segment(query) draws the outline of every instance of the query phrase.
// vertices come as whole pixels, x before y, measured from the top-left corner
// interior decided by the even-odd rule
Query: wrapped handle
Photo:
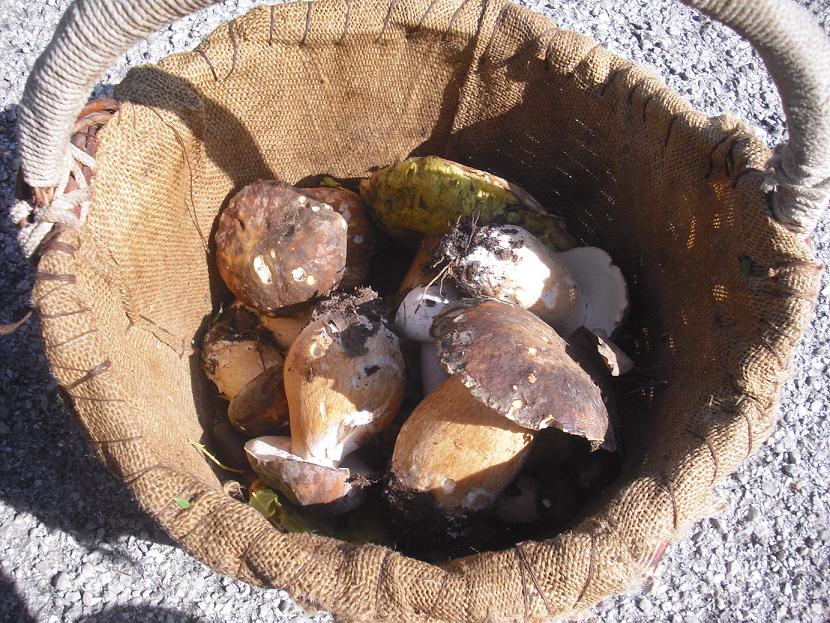
[[[682,0],[687,4],[731,28],[751,43],[764,61],[780,94],[789,130],[789,141],[776,147],[767,181],[773,214],[784,225],[795,232],[808,233],[813,230],[830,197],[830,42],[808,11],[791,0],[756,0],[752,2],[733,0]],[[49,45],[38,59],[28,79],[20,106],[19,142],[21,167],[27,183],[47,199],[65,181],[71,164],[69,142],[72,125],[99,76],[121,55],[147,35],[194,11],[214,4],[214,0],[75,0],[63,16]]]

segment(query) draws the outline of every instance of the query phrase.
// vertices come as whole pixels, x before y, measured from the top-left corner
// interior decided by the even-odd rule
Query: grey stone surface
[[[307,617],[283,591],[263,591],[220,576],[175,547],[131,501],[124,488],[96,462],[60,403],[55,383],[48,373],[36,320],[9,336],[0,336],[0,621],[308,621]],[[795,356],[792,378],[782,392],[778,426],[769,441],[717,489],[728,507],[717,516],[699,523],[669,549],[655,576],[638,591],[602,602],[588,618],[609,622],[830,621],[830,496],[827,491],[830,468],[830,345],[829,282],[825,276],[817,311]],[[663,0],[610,1],[552,0],[545,2],[525,0],[527,6],[552,17],[561,25],[593,36],[610,48],[650,68],[707,115],[728,112],[747,121],[770,146],[785,136],[780,103],[758,57],[732,33],[675,2]],[[68,0],[3,0],[0,4],[0,248],[0,324],[19,318],[27,309],[33,273],[19,255],[7,214],[16,168],[15,143],[16,110],[25,78],[53,30]],[[224,3],[174,24],[128,52],[102,79],[99,93],[120,79],[128,67],[156,60],[175,51],[190,48],[220,23],[254,5],[251,0]],[[826,218],[813,237],[817,255],[826,264],[830,256],[830,226]],[[825,0],[801,0],[829,30],[830,10]],[[327,614],[315,614],[313,621],[331,621]]]

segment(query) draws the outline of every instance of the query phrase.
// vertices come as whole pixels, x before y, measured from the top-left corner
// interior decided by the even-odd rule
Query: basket
[[[740,3],[688,0],[692,4],[736,29],[759,49],[779,88],[787,111],[790,141],[772,155],[747,127],[727,117],[706,118],[641,68],[534,13],[502,0],[325,0],[258,8],[218,29],[193,50],[129,72],[110,101],[92,104],[73,125],[98,74],[136,39],[205,4],[207,0],[116,2],[80,0],[71,6],[29,80],[20,111],[21,169],[31,190],[32,218],[22,223],[21,242],[38,261],[35,297],[51,368],[100,460],[128,485],[136,500],[183,549],[220,572],[260,586],[285,588],[304,606],[332,611],[340,621],[436,622],[537,621],[580,614],[605,597],[632,588],[652,571],[667,545],[714,507],[713,486],[730,473],[772,432],[777,397],[794,348],[813,310],[820,272],[806,238],[827,201],[830,175],[830,44],[803,11],[787,0]],[[234,192],[253,179],[277,177],[293,183],[315,172],[351,179],[410,155],[437,154],[499,175],[522,186],[553,212],[564,217],[575,239],[607,249],[629,280],[633,311],[626,327],[635,345],[634,360],[654,379],[620,400],[627,459],[622,475],[569,531],[434,566],[376,545],[354,545],[311,534],[283,534],[252,508],[225,493],[217,476],[188,442],[201,439],[216,406],[193,345],[226,292],[213,269],[211,238],[217,214]]]

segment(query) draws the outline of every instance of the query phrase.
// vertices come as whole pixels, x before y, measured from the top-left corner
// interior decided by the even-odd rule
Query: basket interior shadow
[[[523,612],[527,620],[583,609],[609,593],[624,590],[648,570],[667,542],[712,507],[711,489],[770,433],[777,390],[787,374],[791,351],[811,312],[818,274],[807,246],[768,217],[761,185],[768,151],[745,127],[727,118],[705,118],[639,67],[525,9],[506,3],[398,1],[386,7],[325,1],[260,8],[218,29],[194,51],[173,56],[156,66],[133,69],[115,92],[124,105],[101,133],[93,205],[83,232],[62,231],[41,257],[40,275],[73,275],[67,282],[40,279],[36,291],[53,371],[68,392],[99,457],[129,484],[139,501],[178,543],[215,568],[255,583],[285,587],[306,604],[332,609],[347,620],[370,616],[395,620],[475,620],[480,613]],[[278,178],[292,183],[318,172],[351,179],[408,156],[435,154],[494,173],[518,184],[565,221],[578,242],[607,249],[628,279],[633,310],[625,328],[636,364],[652,379],[621,395],[620,412],[627,458],[624,474],[575,529],[551,539],[450,562],[439,568],[373,546],[357,547],[312,535],[281,535],[254,511],[222,493],[218,476],[188,443],[201,438],[216,409],[212,391],[199,369],[193,344],[226,292],[213,268],[211,241],[217,215],[235,191],[256,178]],[[190,498],[191,509],[178,508],[173,497]]]

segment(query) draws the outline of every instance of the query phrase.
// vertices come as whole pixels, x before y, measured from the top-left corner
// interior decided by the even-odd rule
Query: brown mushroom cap
[[[293,342],[307,325],[310,319],[311,309],[302,309],[290,315],[284,316],[272,316],[265,314],[259,314],[258,318],[262,326],[269,331],[272,337],[279,348],[284,351],[288,350]]]
[[[228,419],[233,426],[248,437],[255,437],[276,434],[287,428],[289,424],[289,412],[283,384],[283,363],[279,362],[263,372],[244,386],[228,405]]]
[[[266,436],[253,439],[245,443],[245,449],[249,462],[254,470],[266,484],[280,492],[296,505],[335,514],[347,512],[359,506],[365,497],[362,485],[366,479],[357,479],[353,482],[349,469],[324,466],[303,459],[290,452],[291,439],[287,437]]]
[[[364,205],[359,195],[345,188],[339,187],[319,187],[302,189],[303,193],[327,205],[331,205],[332,209],[343,217],[347,224],[347,250],[345,270],[339,288],[350,288],[362,285],[367,281],[370,265],[370,259],[375,247],[375,236]]]
[[[443,366],[451,376],[458,376],[476,399],[513,421],[529,429],[538,430],[553,426],[568,433],[581,436],[596,444],[602,443],[609,425],[608,415],[600,390],[587,374],[566,352],[567,344],[554,330],[532,313],[516,306],[491,299],[475,298],[451,302],[434,321],[431,332]]]
[[[236,309],[232,307],[228,317],[213,324],[204,336],[201,353],[202,367],[206,375],[214,384],[224,399],[232,400],[244,386],[268,368],[283,363],[283,357],[262,332],[252,327],[256,327],[256,315],[248,325],[245,310]]]
[[[301,457],[333,465],[388,425],[396,414],[403,399],[405,384],[405,369],[398,338],[389,328],[383,312],[383,303],[372,290],[362,289],[353,297],[337,297],[322,304],[310,323],[293,343],[286,357],[285,388],[289,406],[292,436],[292,451]]]
[[[261,311],[272,312],[280,308],[309,300],[334,289],[340,282],[345,268],[347,247],[346,221],[327,204],[319,202],[289,185],[279,181],[257,181],[247,186],[234,196],[220,216],[215,236],[217,264],[221,276],[228,287],[242,302]]]

